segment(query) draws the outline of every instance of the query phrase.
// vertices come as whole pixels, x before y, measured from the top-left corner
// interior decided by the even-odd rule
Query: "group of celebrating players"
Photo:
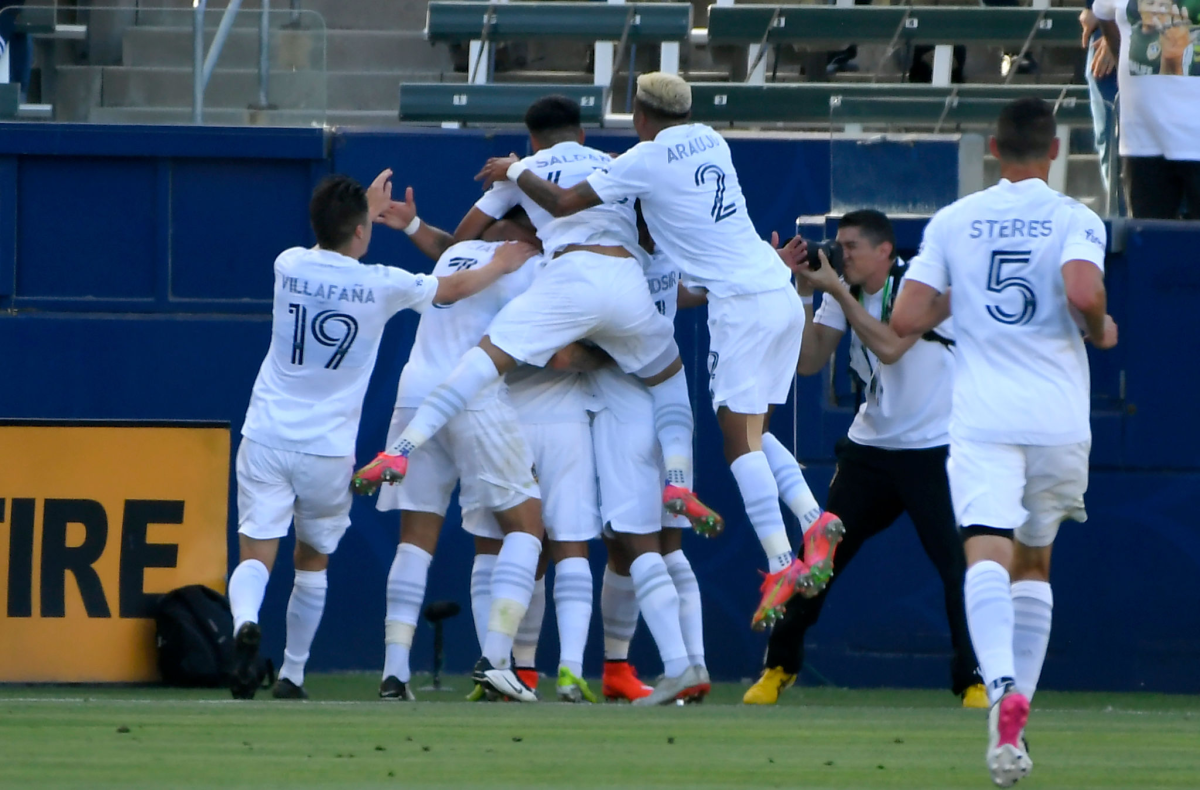
[[[553,559],[560,656],[556,695],[566,701],[596,701],[581,672],[594,592],[587,544],[601,536],[609,550],[601,596],[606,661],[602,694],[646,706],[701,699],[709,692],[697,580],[682,548],[682,529],[716,537],[725,523],[692,492],[693,413],[673,326],[677,308],[708,303],[710,393],[731,471],[769,564],[752,627],[773,627],[795,596],[812,599],[827,587],[846,524],[821,509],[792,454],[767,430],[772,407],[785,401],[797,370],[811,297],[796,293],[809,257],[804,240],[766,243],[753,228],[725,139],[706,125],[690,123],[691,88],[675,75],[652,73],[639,77],[633,122],[641,142],[619,158],[585,146],[578,106],[562,96],[540,98],[525,115],[534,155],[490,159],[478,176],[488,188],[451,235],[418,219],[411,189],[393,201],[389,170],[366,189],[343,175],[320,183],[309,206],[317,247],[288,249],[276,260],[272,343],[254,386],[237,460],[240,560],[228,583],[238,657],[233,696],[250,698],[258,684],[259,611],[279,540],[296,523],[295,581],[287,612],[286,649],[274,696],[304,699],[304,667],[324,607],[328,558],[349,525],[351,493],[378,494],[379,510],[400,510],[401,540],[388,576],[382,698],[411,699],[409,656],[434,549],[456,483],[464,529],[476,538],[470,595],[481,656],[474,669],[475,695],[536,702],[533,657],[546,603],[545,564]],[[1099,347],[1117,340],[1103,300],[1104,226],[1084,207],[1050,190],[1040,169],[1055,153],[1053,114],[1040,102],[1024,99],[1005,110],[998,136],[1006,180],[937,214],[890,310],[897,336],[922,336],[949,319],[952,280],[958,348],[950,438],[949,484],[965,541],[967,619],[990,702],[988,765],[997,784],[1011,784],[1030,770],[1023,732],[1050,628],[1047,614],[1040,656],[1014,655],[1013,604],[1019,585],[1048,585],[1049,546],[1062,519],[1081,516],[1089,446],[1087,361],[1077,322]],[[406,307],[423,314],[401,378],[385,452],[355,472],[354,451],[361,407],[386,320]],[[430,276],[361,263],[375,222],[403,231],[436,264]],[[641,683],[625,658],[640,613],[658,646],[665,673],[654,689]],[[792,550],[782,515],[781,496],[804,527],[802,556]],[[993,218],[1010,216],[1027,231],[992,234]]]

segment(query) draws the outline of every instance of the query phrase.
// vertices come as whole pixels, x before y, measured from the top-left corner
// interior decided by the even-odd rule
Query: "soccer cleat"
[[[993,783],[999,787],[1008,788],[1031,773],[1032,764],[1026,748],[1023,731],[1027,722],[1030,708],[1028,699],[1010,686],[1001,699],[991,707],[988,719],[989,742],[986,757],[986,761]]]
[[[694,665],[700,680],[694,685],[687,688],[682,693],[678,695],[678,699],[682,699],[687,704],[701,704],[711,691],[711,679],[705,666],[699,665]]]
[[[764,574],[764,580],[760,588],[763,595],[759,606],[752,619],[752,629],[761,630],[776,623],[785,613],[786,605],[809,581],[809,570],[807,565],[799,559],[793,559],[790,565],[780,571]]]
[[[370,495],[375,493],[382,483],[393,483],[400,482],[407,473],[408,457],[401,455],[390,455],[384,452],[380,452],[375,459],[354,473],[351,483],[352,490],[358,495]]]
[[[559,668],[556,689],[559,701],[575,703],[596,703],[598,700],[584,679],[575,675],[569,668],[563,666]]]
[[[682,699],[684,694],[704,684],[707,679],[707,674],[700,666],[690,666],[680,675],[676,677],[664,677],[654,689],[651,694],[633,701],[633,705],[641,706],[664,705],[673,703],[677,699]]]
[[[663,503],[667,510],[673,514],[685,517],[698,535],[710,538],[720,535],[724,528],[724,521],[722,517],[699,500],[693,492],[684,487],[668,484],[663,490]]]
[[[810,527],[805,533],[803,540],[804,550],[803,560],[809,568],[808,583],[803,587],[801,594],[808,598],[814,597],[826,588],[833,574],[833,562],[836,549],[844,534],[845,528],[840,518],[829,512],[824,512]]]
[[[233,697],[237,699],[253,699],[262,679],[258,670],[258,652],[261,639],[261,631],[259,625],[253,622],[246,622],[241,625],[235,637],[235,661],[230,683],[230,689]]]
[[[388,676],[381,682],[379,690],[379,698],[388,700],[416,701],[415,695],[407,683],[394,676]]]
[[[971,686],[964,690],[961,695],[963,708],[972,709],[989,709],[989,704],[986,689],[982,683],[978,683]]]
[[[472,674],[472,679],[483,687],[485,692],[491,691],[498,695],[520,702],[537,702],[538,698],[533,690],[524,683],[512,668],[496,669],[484,656],[477,661]]]
[[[536,695],[539,679],[539,674],[535,668],[529,667],[519,667],[515,670],[517,675],[527,687],[531,689]]]
[[[467,696],[465,700],[471,702],[486,701],[486,693],[483,687],[480,683],[475,683],[471,692]]]
[[[277,699],[308,700],[308,695],[302,686],[298,686],[293,682],[286,678],[279,678],[272,689],[272,696]]]
[[[649,695],[653,692],[653,688],[643,683],[637,676],[635,668],[627,661],[605,661],[602,681],[602,693],[605,698],[611,701],[617,701],[622,700],[633,701]]]
[[[797,678],[795,674],[788,673],[778,667],[770,667],[763,670],[758,680],[747,691],[743,697],[743,704],[760,705],[772,705],[776,704],[783,690],[791,686]]]

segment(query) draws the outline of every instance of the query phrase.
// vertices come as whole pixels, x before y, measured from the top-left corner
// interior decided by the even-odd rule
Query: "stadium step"
[[[427,3],[412,0],[303,0],[302,11],[319,13],[329,30],[420,30],[424,28]],[[190,11],[194,0],[154,0],[153,9],[140,9],[137,14],[142,21],[154,24],[154,20],[171,19],[167,24],[177,24],[180,11]],[[243,25],[261,9],[260,0],[243,0],[237,23]],[[221,15],[212,11],[223,11],[228,5],[228,0],[207,0],[208,16],[217,21]],[[275,0],[271,9],[285,11],[288,4]]]

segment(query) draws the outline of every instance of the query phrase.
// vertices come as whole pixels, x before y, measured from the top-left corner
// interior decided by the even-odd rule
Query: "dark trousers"
[[[1200,160],[1171,160],[1161,157],[1124,157],[1123,176],[1127,202],[1132,216],[1141,219],[1200,219]]]
[[[817,620],[829,591],[866,541],[889,527],[905,510],[910,515],[924,549],[942,579],[954,655],[951,664],[951,687],[955,694],[978,682],[977,663],[968,633],[963,594],[966,559],[951,502],[946,469],[947,447],[916,450],[885,450],[842,440],[837,449],[838,467],[830,488],[826,509],[842,518],[846,531],[834,559],[834,576],[828,588],[813,599],[793,598],[782,620],[776,624],[769,638],[766,667],[778,667],[791,674],[798,674],[804,662],[804,634]]]

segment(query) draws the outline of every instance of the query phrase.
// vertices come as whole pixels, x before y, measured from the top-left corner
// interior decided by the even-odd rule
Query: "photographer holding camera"
[[[965,707],[987,708],[987,697],[977,673],[964,610],[963,589],[966,561],[950,497],[946,468],[953,368],[953,345],[949,318],[924,337],[900,338],[887,324],[907,266],[895,256],[893,227],[885,215],[878,211],[862,210],[846,214],[839,223],[836,241],[804,246],[793,269],[807,316],[798,369],[799,375],[815,375],[826,365],[848,327],[851,331],[850,370],[861,404],[847,437],[839,441],[836,451],[838,463],[826,507],[842,517],[846,532],[834,557],[832,586],[866,540],[888,528],[904,512],[909,512],[925,551],[941,576],[954,653],[951,666],[952,692],[961,696]],[[793,683],[803,664],[805,631],[817,621],[829,588],[812,599],[796,598],[771,633],[762,676],[743,696],[746,704],[775,704],[781,691]],[[813,289],[824,292],[821,308],[813,314]]]

